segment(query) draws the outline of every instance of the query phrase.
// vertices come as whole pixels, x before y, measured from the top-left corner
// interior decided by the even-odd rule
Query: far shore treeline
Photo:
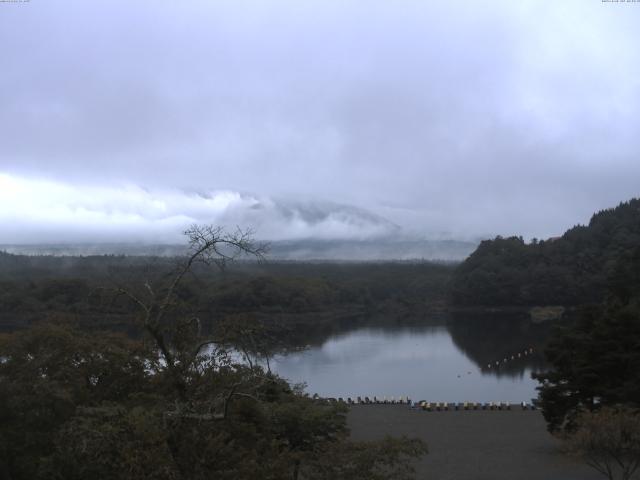
[[[421,315],[480,307],[528,307],[553,305],[572,307],[602,303],[610,288],[625,289],[630,277],[639,275],[629,267],[640,243],[640,199],[634,199],[595,214],[587,226],[574,226],[558,238],[525,242],[522,237],[499,237],[484,242],[461,264],[422,261],[351,263],[237,262],[221,271],[198,266],[180,288],[180,299],[195,310],[214,317],[241,312],[263,313],[272,316],[292,314],[298,319],[307,315],[332,312],[340,317],[378,312]],[[125,299],[112,299],[104,294],[119,281],[144,281],[163,275],[175,265],[176,258],[114,255],[100,255],[76,257],[15,255],[0,251],[0,328],[7,330],[23,327],[44,317],[72,316],[77,320],[90,319],[86,326],[97,322],[105,326],[123,321],[131,307]]]
[[[636,273],[628,266],[640,243],[640,200],[634,199],[613,208],[596,213],[587,226],[575,226],[558,238],[526,242],[520,237],[499,237],[485,241],[461,264],[422,261],[353,263],[237,262],[220,271],[197,265],[178,291],[179,299],[189,310],[214,321],[230,314],[250,313],[271,323],[297,330],[326,326],[337,319],[347,321],[378,314],[427,319],[449,311],[468,312],[496,307],[520,312],[538,306],[575,307],[602,303],[611,287],[620,290],[622,295]],[[135,306],[126,298],[113,298],[109,293],[117,282],[144,282],[161,277],[175,265],[176,258],[111,255],[73,257],[14,255],[0,251],[0,329],[6,331],[23,328],[46,319],[70,319],[87,328],[131,329],[131,315],[135,313]]]
[[[248,261],[233,262],[221,270],[197,264],[176,291],[182,313],[201,317],[205,332],[218,321],[230,315],[247,314],[260,320],[266,328],[275,331],[291,346],[308,344],[310,338],[322,333],[329,334],[338,327],[354,326],[375,316],[390,316],[428,321],[446,311],[448,284],[455,265],[428,262],[344,263],[319,263]],[[31,256],[0,253],[0,330],[13,331],[47,320],[67,320],[83,328],[125,331],[132,335],[140,333],[134,320],[137,313],[136,305],[129,299],[112,295],[117,283],[140,284],[161,280],[179,259],[166,257],[131,257],[106,255],[79,257]]]

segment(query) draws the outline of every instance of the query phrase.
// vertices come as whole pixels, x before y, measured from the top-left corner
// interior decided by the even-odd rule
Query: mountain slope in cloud
[[[0,223],[6,226],[0,233],[0,243],[11,244],[141,242],[162,243],[181,243],[181,232],[191,224],[214,224],[232,228],[252,228],[258,238],[271,241],[309,239],[332,240],[362,240],[392,235],[399,231],[399,227],[382,217],[357,207],[329,202],[283,200],[225,190],[200,193],[172,190],[149,190],[133,185],[121,186],[71,185],[48,180],[32,179],[0,174]]]
[[[228,212],[230,221],[236,213],[243,219],[243,224],[254,225],[259,237],[275,240],[306,239],[310,238],[325,240],[347,239],[354,240],[360,240],[390,235],[401,230],[398,226],[386,219],[364,209],[353,206],[324,201],[304,202],[285,200],[275,200],[268,198],[258,200],[253,197],[256,201],[252,207],[241,212]]]
[[[279,199],[230,191],[197,192],[174,190],[149,190],[136,186],[109,187],[92,185],[72,185],[46,180],[23,178],[0,174],[0,224],[6,225],[0,232],[0,248],[15,253],[64,255],[93,254],[170,255],[184,252],[184,238],[181,233],[191,224],[216,224],[232,229],[237,227],[254,230],[256,238],[271,242],[271,258],[279,260],[366,260],[419,259],[462,260],[474,249],[476,243],[447,240],[426,239],[408,235],[392,222],[363,208],[326,201]]]

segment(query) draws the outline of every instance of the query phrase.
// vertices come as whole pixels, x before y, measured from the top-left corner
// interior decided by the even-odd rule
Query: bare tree
[[[614,480],[618,475],[621,480],[629,480],[633,475],[640,465],[640,412],[623,407],[617,408],[606,407],[594,412],[585,412],[578,419],[578,429],[573,433],[568,435],[565,440],[569,451],[582,457],[587,464],[602,474],[610,480]]]
[[[119,295],[124,295],[136,304],[141,314],[140,319],[143,330],[148,334],[157,348],[165,367],[173,378],[174,386],[183,399],[186,391],[186,373],[196,365],[199,356],[204,348],[215,343],[217,339],[201,337],[200,330],[201,321],[198,317],[191,316],[184,318],[179,317],[168,319],[177,304],[177,292],[187,275],[192,272],[197,263],[224,269],[229,262],[244,256],[263,261],[268,245],[255,242],[252,231],[238,229],[230,233],[220,226],[194,225],[184,232],[188,240],[189,249],[187,255],[180,259],[174,269],[159,282],[146,279],[143,285],[124,285],[118,281],[116,290]]]

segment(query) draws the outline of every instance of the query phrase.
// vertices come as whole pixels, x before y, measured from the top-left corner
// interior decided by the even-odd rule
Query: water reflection
[[[414,399],[455,402],[466,401],[527,401],[536,396],[536,382],[530,378],[531,372],[543,368],[541,352],[549,328],[516,319],[495,319],[491,322],[481,321],[476,318],[451,318],[446,324],[425,326],[406,324],[360,326],[334,333],[324,341],[304,351],[277,357],[272,366],[280,375],[294,382],[307,382],[309,392],[331,397],[380,396],[393,396],[408,395]],[[487,368],[488,362],[508,356],[508,361],[498,368]],[[535,353],[511,360],[511,355],[531,347]]]
[[[456,346],[466,355],[473,360],[484,373],[500,376],[522,377],[525,372],[536,371],[543,369],[545,365],[543,352],[552,324],[548,323],[537,324],[524,317],[491,314],[477,315],[455,315],[450,318],[447,327]]]

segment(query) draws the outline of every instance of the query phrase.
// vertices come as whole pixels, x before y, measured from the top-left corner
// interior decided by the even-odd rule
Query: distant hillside
[[[369,240],[305,240],[272,242],[270,250],[270,257],[277,260],[294,260],[301,261],[310,260],[329,261],[333,260],[344,261],[362,261],[421,260],[459,262],[468,256],[477,247],[477,242],[457,240],[440,240],[401,238],[380,238]]]
[[[576,305],[601,302],[604,296],[607,284],[624,282],[633,272],[626,271],[640,250],[640,199],[633,199],[614,208],[601,211],[594,215],[587,226],[575,226],[559,238],[525,243],[521,237],[498,238],[481,242],[477,249],[456,269],[452,282],[451,295],[454,304],[467,306],[528,305]]]
[[[272,261],[262,262],[233,262],[223,270],[202,264],[196,265],[182,283],[176,308],[202,319],[204,328],[210,328],[215,321],[228,315],[251,314],[274,328],[283,326],[288,343],[307,342],[304,337],[325,338],[325,334],[356,324],[375,315],[388,320],[407,318],[431,318],[444,311],[448,294],[447,287],[455,265],[439,262],[324,262]],[[175,258],[165,257],[102,255],[76,257],[47,255],[16,255],[0,251],[0,332],[24,327],[47,318],[66,318],[90,328],[113,329],[136,333],[137,306],[122,296],[114,295],[115,285],[124,284],[134,289],[150,287],[155,290],[176,267]]]
[[[477,242],[450,239],[448,240],[424,239],[397,236],[399,237],[384,237],[366,240],[322,240],[312,239],[269,242],[268,260],[317,261],[355,261],[428,260],[453,262],[461,261],[469,255],[477,245]],[[0,251],[21,255],[86,256],[99,255],[160,256],[171,256],[184,255],[187,246],[172,244],[115,243],[79,244],[59,244],[0,245]]]

